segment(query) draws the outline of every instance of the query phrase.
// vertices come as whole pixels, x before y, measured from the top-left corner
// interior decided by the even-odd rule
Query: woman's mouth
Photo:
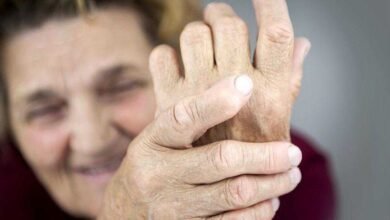
[[[107,183],[115,173],[121,164],[122,161],[124,157],[124,155],[122,156],[113,158],[109,160],[103,162],[97,163],[92,164],[94,165],[81,166],[74,169],[74,171],[76,174],[89,182],[100,183]]]

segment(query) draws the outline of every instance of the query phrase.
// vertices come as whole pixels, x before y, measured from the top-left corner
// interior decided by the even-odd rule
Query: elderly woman
[[[63,219],[86,218],[111,219],[272,219],[332,219],[334,198],[325,158],[305,140],[293,134],[290,138],[290,115],[293,102],[298,93],[304,58],[311,46],[306,39],[294,39],[285,0],[253,0],[258,23],[261,28],[253,63],[250,59],[247,26],[228,5],[220,3],[211,4],[205,9],[203,22],[198,19],[199,10],[197,1],[171,0],[22,1],[6,0],[1,2],[1,48],[2,148],[0,171],[0,219]],[[279,196],[282,204],[279,209]]]

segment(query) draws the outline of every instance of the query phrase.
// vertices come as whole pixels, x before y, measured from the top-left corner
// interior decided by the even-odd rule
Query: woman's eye
[[[36,119],[54,119],[62,115],[64,111],[64,106],[60,104],[56,105],[51,105],[39,107],[30,111],[27,115],[27,120],[30,121]]]

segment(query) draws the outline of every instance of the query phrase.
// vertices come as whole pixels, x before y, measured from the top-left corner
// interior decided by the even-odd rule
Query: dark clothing
[[[302,172],[302,180],[294,191],[282,197],[281,198],[281,205],[274,219],[279,220],[332,220],[336,219],[336,195],[333,181],[329,164],[327,157],[316,149],[312,143],[302,136],[293,132],[292,135],[292,142],[302,150],[303,158],[301,165],[299,166]]]
[[[75,219],[61,210],[50,197],[46,191],[36,178],[33,173],[20,154],[14,147],[4,148],[0,155],[0,219],[8,220],[49,219],[54,219],[58,220],[65,219]],[[300,147],[303,153],[303,160],[300,166],[302,173],[302,181],[294,191],[287,195],[280,198],[281,202],[281,206],[276,215],[275,219],[280,220],[330,220],[335,218],[335,194],[332,180],[326,157],[316,149],[315,149],[311,143],[298,134],[292,133],[292,142],[299,147]]]

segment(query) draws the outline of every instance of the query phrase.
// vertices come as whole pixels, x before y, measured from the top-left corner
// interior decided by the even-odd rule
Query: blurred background
[[[312,41],[312,49],[306,62],[302,91],[294,110],[293,126],[319,144],[321,148],[330,158],[339,196],[339,214],[338,219],[345,220],[390,220],[390,214],[390,33],[390,0],[295,0],[288,2],[295,30],[296,36],[307,36]],[[254,46],[257,29],[251,0],[226,0],[220,2],[226,2],[233,6],[239,15],[247,21],[251,32],[251,41]],[[203,0],[205,5],[213,0]]]

